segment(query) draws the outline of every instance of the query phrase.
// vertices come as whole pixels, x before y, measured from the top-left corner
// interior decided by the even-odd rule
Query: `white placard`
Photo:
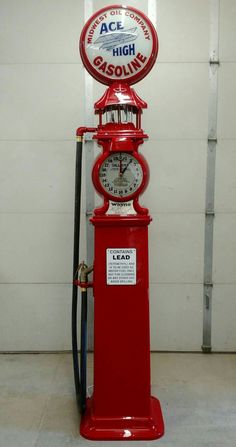
[[[106,273],[107,285],[136,285],[136,248],[108,248],[106,251]]]

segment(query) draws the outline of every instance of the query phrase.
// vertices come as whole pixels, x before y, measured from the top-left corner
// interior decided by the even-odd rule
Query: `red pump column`
[[[120,218],[108,220],[94,217],[92,221],[95,227],[95,253],[94,276],[95,322],[94,367],[94,394],[88,405],[87,413],[81,423],[81,434],[90,439],[155,439],[163,435],[163,421],[159,401],[150,395],[150,359],[149,326],[148,263],[148,227],[150,220],[149,216],[142,219],[125,219],[121,226]],[[136,251],[136,263],[137,281],[136,285],[116,286],[107,285],[106,273],[107,269],[107,247],[112,247],[116,257],[119,249],[125,247],[122,252]]]
[[[113,220],[94,218],[92,221],[95,227],[95,261],[94,265],[95,279],[94,295],[95,299],[95,345],[94,368],[94,413],[100,417],[116,417],[121,419],[120,423],[124,429],[127,425],[127,421],[123,419],[132,415],[133,418],[146,417],[150,416],[150,361],[149,328],[148,265],[148,227],[150,220],[149,216],[141,219],[124,218],[121,226],[120,218],[114,216]],[[116,281],[117,269],[117,258],[129,257],[134,265],[127,269],[128,262],[125,258],[124,263],[128,280],[133,281],[134,271],[136,272],[136,285],[107,285],[108,279]],[[112,270],[112,263],[114,264],[116,270]],[[122,266],[122,259],[119,265]]]

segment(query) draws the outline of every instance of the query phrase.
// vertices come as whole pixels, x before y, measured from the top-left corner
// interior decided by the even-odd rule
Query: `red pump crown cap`
[[[100,110],[112,105],[128,105],[137,107],[138,109],[142,109],[147,108],[147,103],[138,96],[134,89],[125,83],[121,83],[115,82],[107,89],[101,99],[98,100],[94,105],[95,110]]]

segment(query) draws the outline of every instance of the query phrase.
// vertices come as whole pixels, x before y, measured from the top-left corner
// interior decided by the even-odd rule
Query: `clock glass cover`
[[[143,170],[141,165],[138,160],[134,156],[124,152],[114,152],[104,160],[100,167],[99,172],[99,178],[103,189],[111,196],[119,198],[125,198],[129,196],[134,194],[139,188],[142,183],[143,179]]]

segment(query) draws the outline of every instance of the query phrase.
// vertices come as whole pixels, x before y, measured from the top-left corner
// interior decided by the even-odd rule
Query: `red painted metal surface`
[[[83,418],[81,424],[81,434],[86,438],[92,440],[119,440],[124,441],[131,440],[152,440],[160,438],[164,433],[164,424],[160,404],[158,399],[151,397],[150,400],[150,411],[148,417],[135,417],[111,418],[97,418],[93,410],[93,399],[87,399],[87,408],[86,417]]]
[[[109,154],[109,149],[103,152],[102,156],[98,157],[94,165],[92,173],[92,177],[94,185],[99,194],[108,199],[106,200],[113,200],[113,197],[103,188],[99,179],[99,171],[102,164]],[[142,167],[143,175],[143,179],[141,184],[139,188],[135,193],[130,195],[126,197],[126,201],[133,199],[136,196],[140,194],[144,191],[147,186],[149,178],[149,171],[147,163],[143,156],[137,152],[134,152],[133,148],[129,150]],[[124,148],[125,152],[128,152],[127,148],[130,146],[128,146],[129,140],[120,142],[124,144]],[[121,151],[120,147],[123,146],[118,142],[116,146],[116,150],[113,152]],[[116,197],[116,201],[122,202],[125,198]],[[130,143],[132,147],[132,142],[130,142]]]
[[[164,424],[159,400],[151,396],[150,377],[149,279],[148,258],[148,226],[151,221],[148,211],[139,204],[139,195],[147,185],[149,174],[148,166],[145,160],[138,152],[139,147],[146,135],[132,124],[108,123],[99,127],[94,137],[102,148],[102,152],[95,162],[93,173],[93,181],[96,188],[102,195],[104,199],[103,206],[95,210],[91,221],[94,226],[95,239],[94,246],[94,276],[93,280],[94,296],[94,390],[93,395],[87,402],[87,409],[81,420],[80,432],[85,438],[105,440],[147,440],[156,439],[162,436],[164,432]],[[129,216],[113,215],[106,214],[111,197],[101,189],[99,181],[99,169],[104,159],[112,153],[123,150],[136,157],[141,164],[144,174],[141,186],[132,197],[126,197],[125,201],[132,198],[135,213]],[[109,285],[107,279],[107,262],[106,255],[107,249],[120,249],[136,249],[136,280],[135,284],[117,285]],[[119,202],[120,198],[116,198],[112,200]]]
[[[148,253],[148,226],[151,220],[149,216],[134,216],[122,218],[118,216],[95,216],[91,220],[95,228],[94,296],[94,395],[88,402],[88,407],[81,424],[81,434],[85,437],[91,439],[154,439],[163,435],[164,427],[160,406],[158,400],[151,397],[150,380],[149,306]],[[136,285],[107,285],[106,272],[106,248],[136,248],[137,262],[137,272]]]
[[[94,210],[95,214],[105,214],[108,209],[109,201],[114,199],[102,186],[99,177],[99,170],[104,160],[109,156],[111,152],[122,152],[122,151],[130,153],[136,158],[142,167],[143,175],[143,180],[138,190],[125,199],[127,201],[133,199],[134,208],[138,214],[147,214],[147,210],[139,205],[138,200],[139,195],[143,193],[147,186],[149,181],[149,167],[144,157],[139,152],[139,146],[143,144],[144,140],[148,138],[147,134],[144,133],[142,129],[137,128],[131,121],[127,123],[107,123],[103,125],[99,125],[96,132],[93,137],[102,148],[102,154],[99,155],[95,161],[92,173],[92,179],[97,192],[104,198],[104,205]],[[107,94],[97,102],[97,110],[99,103],[102,110],[108,106],[109,102],[109,95]],[[144,103],[140,97],[139,99],[139,108],[136,104],[137,113],[141,111],[141,104]],[[124,198],[115,197],[116,202],[123,202]],[[133,101],[133,92],[130,100]],[[107,90],[112,89],[112,86]]]
[[[86,133],[90,132],[93,133],[97,130],[96,128],[84,127],[79,127],[76,132],[76,135],[77,137],[82,136]]]
[[[84,289],[93,288],[93,282],[82,282],[78,280],[74,280],[73,283],[75,285],[81,288],[86,288]]]
[[[142,109],[147,108],[147,103],[138,96],[134,89],[127,84],[123,82],[114,82],[105,92],[104,94],[94,105],[95,110],[100,110],[112,105],[130,105]]]
[[[107,123],[103,125],[99,125],[94,137],[102,148],[102,152],[95,162],[92,176],[94,185],[104,200],[103,206],[94,210],[94,214],[91,221],[94,226],[95,237],[94,248],[94,276],[93,280],[94,296],[94,389],[93,396],[88,400],[86,413],[82,417],[80,431],[84,438],[106,440],[147,440],[156,439],[162,436],[164,432],[164,426],[160,404],[157,399],[151,396],[150,377],[149,279],[148,258],[148,226],[151,221],[148,211],[139,204],[139,196],[147,185],[149,177],[149,170],[146,161],[139,153],[139,147],[147,136],[143,131],[131,123]],[[143,172],[143,180],[139,189],[131,196],[125,197],[126,202],[133,198],[134,214],[124,216],[107,214],[110,200],[125,201],[118,197],[114,198],[101,188],[99,177],[99,169],[104,160],[113,152],[125,151],[133,155],[141,164]],[[136,283],[127,285],[108,285],[107,276],[106,250],[115,248],[136,249]],[[103,109],[111,96],[106,95],[104,100],[99,103]]]

